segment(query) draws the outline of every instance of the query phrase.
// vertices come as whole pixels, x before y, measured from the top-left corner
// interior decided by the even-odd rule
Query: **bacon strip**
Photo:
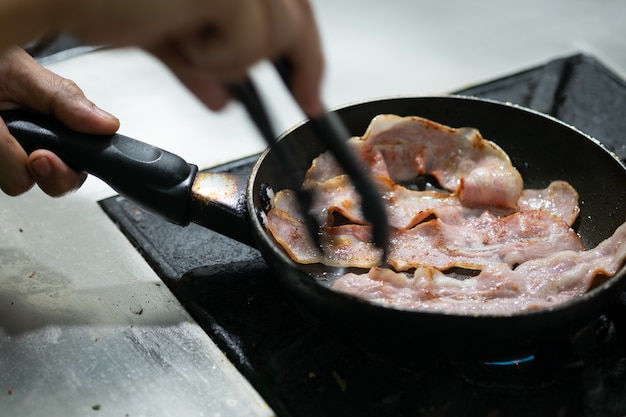
[[[529,210],[499,218],[488,212],[457,225],[448,224],[437,218],[420,224],[410,229],[393,229],[390,242],[388,261],[398,272],[422,266],[432,267],[445,270],[455,267],[480,269],[487,265],[504,262],[512,266],[539,257],[544,257],[556,252],[566,250],[583,250],[584,246],[574,231],[563,221],[543,210]],[[319,263],[332,266],[370,268],[378,264],[381,251],[371,243],[371,226],[351,224],[324,228],[321,236],[322,250],[318,250],[307,234],[303,222],[281,210],[276,209],[268,212],[268,225],[274,237],[296,262],[304,264]]]
[[[500,219],[489,212],[484,212],[481,216],[456,225],[451,225],[437,219],[419,225],[412,229],[398,233],[393,237],[388,262],[398,271],[405,271],[415,267],[424,266],[445,270],[455,267],[479,269],[494,263],[505,263],[511,266],[523,263],[532,259],[544,257],[565,250],[584,251],[584,247],[578,236],[565,222],[542,210],[534,210],[515,213]]]
[[[378,176],[377,183],[386,206],[390,226],[397,228],[411,228],[430,216],[434,216],[452,224],[457,224],[482,214],[486,208],[467,207],[456,195],[432,190],[420,191],[409,189]],[[314,192],[315,198],[310,211],[316,215],[320,224],[333,225],[333,216],[337,214],[355,224],[366,224],[358,196],[347,175],[340,175],[322,182],[308,181],[303,186]],[[555,181],[543,189],[527,189],[522,192],[516,204],[520,210],[544,210],[559,217],[571,226],[579,214],[578,194],[571,185],[563,181]],[[295,194],[288,190],[282,190],[276,198],[276,206],[296,217],[300,217],[296,205]],[[500,216],[511,214],[516,210],[493,207],[491,211]]]
[[[461,280],[447,275],[436,269],[425,267],[417,268],[411,277],[404,273],[398,273],[388,269],[374,268],[365,274],[349,273],[339,278],[333,285],[334,289],[389,307],[414,310],[442,311],[457,314],[509,314],[519,311],[547,307],[561,303],[583,294],[591,287],[597,276],[614,276],[626,261],[626,223],[617,229],[613,235],[593,249],[586,251],[561,251],[545,257],[528,261],[513,270],[508,265],[501,263],[486,266],[478,275]]]
[[[579,215],[580,210],[578,204],[579,196],[575,189],[568,183],[564,181],[553,181],[546,189],[527,189],[523,191],[518,202],[519,210],[535,210],[540,209],[548,211],[564,220],[567,224],[571,226]]]
[[[407,181],[420,175],[429,174],[437,179],[442,188],[457,194],[465,205],[515,208],[523,187],[523,182],[520,174],[513,166],[507,154],[493,142],[484,139],[476,129],[468,128],[455,129],[420,117],[401,117],[393,115],[379,115],[373,119],[364,136],[352,138],[348,141],[376,176],[388,178],[395,182]],[[342,174],[341,170],[328,152],[315,159],[307,174],[307,179],[322,182]]]

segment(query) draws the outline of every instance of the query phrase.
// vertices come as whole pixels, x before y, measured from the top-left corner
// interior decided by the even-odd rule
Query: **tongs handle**
[[[268,146],[277,154],[278,158],[282,163],[282,168],[286,179],[287,187],[294,191],[306,226],[310,236],[319,248],[320,242],[319,227],[315,218],[309,213],[309,209],[312,203],[312,197],[309,191],[302,189],[298,180],[298,168],[295,163],[293,156],[295,152],[291,147],[277,146],[276,135],[270,119],[256,87],[251,79],[248,76],[243,82],[230,84],[229,89],[232,95],[246,108],[247,112],[261,134]]]
[[[345,144],[350,135],[345,125],[336,113],[326,112],[322,116],[309,119],[318,136],[337,160],[339,164],[350,178],[353,185],[361,197],[361,207],[364,217],[373,226],[373,234],[372,238],[377,247],[383,250],[383,259],[386,260],[387,250],[389,242],[389,228],[387,214],[377,187],[370,175],[365,170],[353,152]]]
[[[383,263],[385,262],[389,240],[389,229],[387,213],[377,187],[371,176],[366,170],[355,154],[348,146],[346,142],[351,136],[347,128],[337,113],[324,110],[321,115],[313,117],[309,115],[309,122],[315,131],[317,136],[326,146],[336,159],[339,164],[350,178],[353,185],[361,197],[361,207],[365,218],[373,227],[373,240],[377,247],[383,250]],[[275,62],[275,66],[287,88],[292,92],[291,86],[292,66],[289,60],[282,58]]]

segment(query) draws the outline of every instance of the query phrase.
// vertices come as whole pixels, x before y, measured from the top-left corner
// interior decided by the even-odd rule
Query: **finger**
[[[311,4],[306,0],[256,0],[253,7],[246,8],[245,13],[238,14],[238,19],[222,29],[218,27],[210,27],[205,30],[199,30],[178,40],[179,54],[186,59],[189,66],[202,68],[215,78],[228,82],[242,79],[251,65],[261,58],[275,59],[279,57],[285,57],[292,63],[293,73],[290,87],[296,99],[307,115],[317,117],[323,110],[320,88],[324,64],[320,38]],[[240,24],[239,30],[232,30]]]
[[[291,19],[297,22],[298,28],[296,35],[291,35],[290,41],[282,54],[290,63],[292,67],[292,76],[290,88],[303,111],[309,116],[314,117],[320,115],[324,110],[320,94],[321,84],[324,67],[324,61],[320,36],[316,24],[313,10],[308,0],[283,0],[292,3],[291,11],[296,15]],[[275,19],[285,19],[280,13],[271,17]]]
[[[75,83],[56,74],[38,64],[33,58],[20,48],[14,47],[6,51],[2,61],[2,72],[5,76],[0,85],[0,92],[5,102],[10,100],[14,103],[14,107],[24,107],[41,113],[55,116],[63,123],[72,129],[86,133],[101,134],[113,134],[119,127],[119,120],[110,114],[99,108],[84,96],[82,91]]]
[[[93,103],[87,99],[77,85],[71,81],[65,79],[61,80],[54,80],[53,83],[58,83],[61,85],[53,87],[57,93],[52,96],[48,109],[45,113],[53,115],[64,124],[71,129],[84,133],[105,135],[114,133],[119,129],[120,123],[116,117],[98,107]]]
[[[200,67],[222,81],[231,82],[244,78],[249,67],[261,59],[267,57],[272,48],[271,29],[268,25],[267,19],[266,0],[228,0],[228,7],[222,7],[219,15],[213,20],[179,35],[176,43],[181,54],[191,65]]]
[[[78,173],[70,168],[51,152],[46,150],[35,150],[28,158],[27,164],[32,177],[37,183],[40,188],[47,194],[53,197],[58,197],[78,189],[84,182],[87,177],[86,173]]]
[[[27,154],[15,139],[9,132],[5,124],[0,119],[0,188],[5,193],[9,195],[14,196],[21,194],[29,190],[33,186],[34,182],[27,167]]]
[[[95,134],[114,134],[118,129],[120,124],[117,118],[98,107],[85,97],[81,89],[73,82],[45,71],[40,77],[37,85],[32,85],[31,91],[28,95],[38,99],[29,103],[24,99],[23,104],[32,109],[55,117],[68,127],[79,132]]]
[[[209,108],[214,111],[218,111],[225,107],[231,97],[230,93],[223,83],[216,81],[211,77],[208,77],[206,73],[202,70],[198,70],[179,75],[181,82],[200,100]]]
[[[151,53],[165,64],[190,91],[208,107],[212,110],[217,111],[221,109],[226,105],[230,98],[230,94],[222,82],[211,73],[204,68],[196,66],[183,57],[177,43],[170,42],[168,43],[152,47],[149,51]]]

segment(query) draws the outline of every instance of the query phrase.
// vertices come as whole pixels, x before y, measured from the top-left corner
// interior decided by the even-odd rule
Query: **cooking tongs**
[[[329,150],[347,175],[361,198],[361,206],[364,217],[373,227],[372,239],[375,245],[383,251],[383,264],[386,259],[389,237],[388,221],[383,201],[372,178],[359,161],[354,153],[346,144],[346,140],[350,138],[350,134],[346,126],[335,112],[324,111],[321,116],[310,117],[309,121],[317,137]],[[295,164],[295,151],[292,146],[276,146],[276,135],[265,106],[252,79],[248,76],[245,81],[229,85],[230,92],[245,108],[269,147],[275,152],[283,163],[283,169],[290,189],[295,192],[308,232],[318,247],[321,247],[320,236],[320,227],[316,219],[310,212],[313,197],[308,190],[302,189],[297,175],[298,169]],[[274,65],[290,92],[291,70],[288,61],[280,60]]]

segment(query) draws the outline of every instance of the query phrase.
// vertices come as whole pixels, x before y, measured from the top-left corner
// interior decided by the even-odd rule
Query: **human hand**
[[[76,84],[55,74],[41,66],[21,48],[11,46],[0,55],[0,110],[23,108],[54,116],[69,127],[80,132],[96,134],[113,134],[119,127],[119,121],[113,116],[100,109],[87,99]],[[43,150],[37,150],[28,155],[9,132],[5,124],[0,119],[0,189],[8,195],[17,195],[28,191],[36,182],[43,191],[52,196],[59,196],[76,189],[81,185],[86,177],[84,173],[76,173],[51,152]]]
[[[311,116],[319,115],[323,110],[319,93],[323,67],[323,59],[318,31],[309,0],[182,0],[160,1],[136,0],[132,2],[112,2],[105,0],[79,0],[74,13],[68,13],[67,29],[76,36],[89,42],[116,45],[141,45],[162,60],[199,99],[212,109],[219,110],[231,98],[224,84],[243,80],[250,66],[263,59],[286,58],[293,67],[291,90],[305,112]]]

